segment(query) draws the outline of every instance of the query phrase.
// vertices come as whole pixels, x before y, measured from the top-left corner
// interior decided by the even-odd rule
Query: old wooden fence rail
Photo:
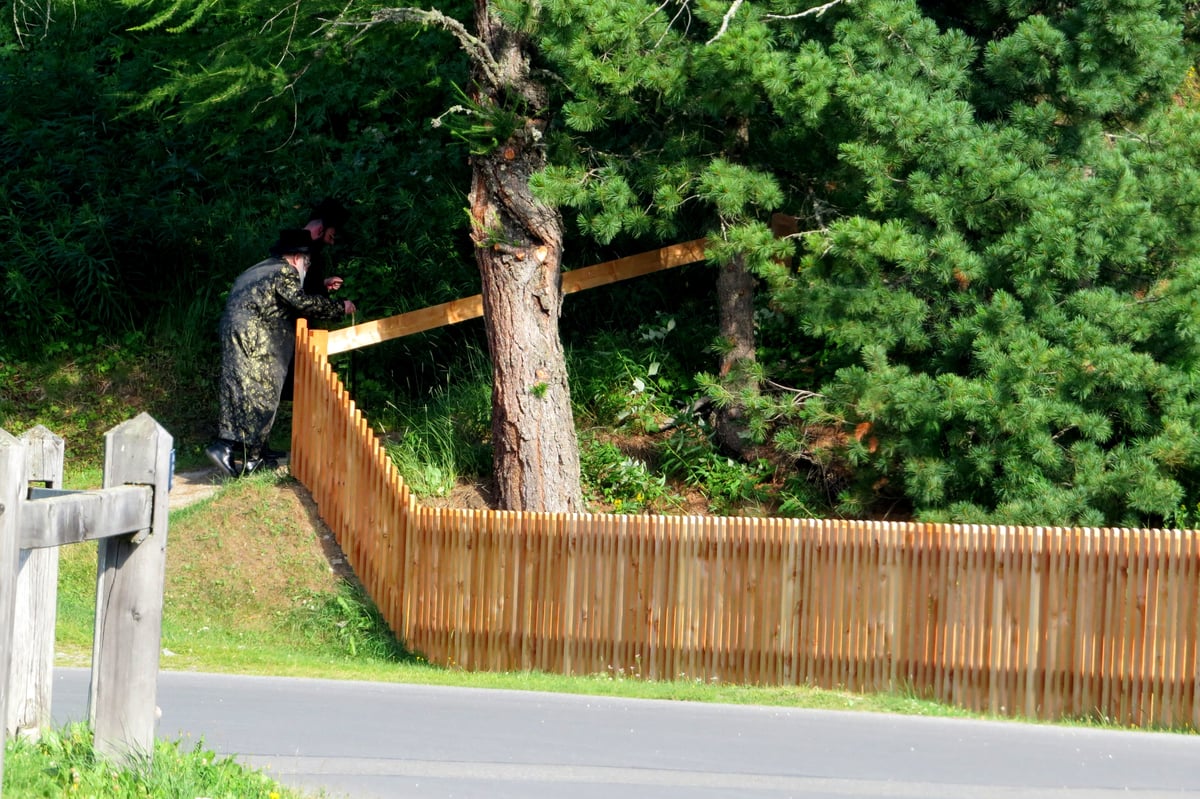
[[[310,491],[352,566],[397,636],[432,662],[478,670],[536,669],[561,673],[824,687],[864,692],[905,690],[977,711],[1044,719],[1099,716],[1124,724],[1200,728],[1197,643],[1200,638],[1200,534],[1195,531],[1002,527],[825,520],[552,514],[435,509],[418,505],[328,361],[330,334],[299,325],[291,470]],[[373,326],[370,336],[342,332],[344,341],[382,340],[377,331],[411,326],[402,322]]]
[[[92,491],[62,491],[64,441],[40,425],[17,438],[0,429],[0,719],[4,720],[5,737],[20,734],[35,736],[50,724],[58,554],[58,546],[92,540],[98,541],[97,603],[88,715],[93,728],[97,753],[121,763],[153,755],[165,566],[169,492],[173,465],[172,437],[145,413],[110,430],[105,437],[104,489]],[[3,777],[3,749],[0,745],[0,785]]]

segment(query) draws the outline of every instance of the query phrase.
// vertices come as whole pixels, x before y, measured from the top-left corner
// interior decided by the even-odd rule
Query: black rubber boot
[[[274,451],[262,446],[244,447],[245,459],[239,471],[239,476],[247,476],[261,469],[274,470],[279,468],[278,460],[273,456]]]
[[[233,458],[233,447],[231,443],[222,439],[216,439],[205,448],[205,452],[210,461],[227,477],[234,477],[236,473]]]
[[[264,460],[260,457],[252,456],[247,458],[245,462],[242,465],[238,476],[248,476],[264,465]]]

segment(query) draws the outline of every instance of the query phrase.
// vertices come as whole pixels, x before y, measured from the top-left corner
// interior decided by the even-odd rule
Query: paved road
[[[463,798],[496,799],[751,799],[881,797],[924,799],[1171,799],[1200,796],[1200,737],[819,711],[587,697],[529,692],[165,672],[159,676],[160,737],[203,745],[268,772],[286,784],[353,799]],[[57,670],[53,715],[58,725],[85,717],[88,673],[79,669]]]

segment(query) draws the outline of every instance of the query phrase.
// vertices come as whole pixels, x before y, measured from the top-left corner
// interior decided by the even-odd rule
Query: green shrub
[[[725,513],[735,510],[742,512],[749,506],[768,503],[772,496],[767,484],[773,476],[773,469],[767,462],[759,460],[753,463],[740,462],[719,453],[714,447],[700,424],[686,424],[678,429],[662,447],[663,469],[668,476],[682,480],[686,484],[699,490],[707,497],[714,512]]]
[[[612,442],[602,442],[590,437],[581,441],[580,460],[585,499],[590,502],[602,501],[619,513],[637,513],[660,509],[677,499],[669,490],[664,476],[653,473],[645,462],[626,455]]]
[[[654,433],[676,420],[694,402],[697,391],[694,379],[684,372],[685,361],[677,350],[688,345],[674,333],[677,325],[672,317],[660,317],[655,324],[641,326],[635,332],[599,333],[587,346],[573,349],[568,356],[576,415],[599,424],[639,433]]]

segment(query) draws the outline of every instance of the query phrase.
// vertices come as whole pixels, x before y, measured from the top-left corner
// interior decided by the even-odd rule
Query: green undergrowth
[[[8,359],[0,352],[0,427],[16,437],[38,424],[65,440],[66,480],[80,487],[98,483],[103,463],[105,433],[120,424],[146,412],[175,438],[177,469],[204,463],[202,449],[209,439],[216,412],[213,369],[199,368],[197,359],[185,353],[149,346],[142,336],[133,335],[120,342],[60,347],[35,360]]]
[[[301,793],[280,785],[262,771],[245,767],[230,757],[218,756],[201,742],[175,741],[156,741],[152,758],[137,759],[130,765],[118,766],[99,758],[93,748],[92,732],[85,724],[74,724],[59,730],[48,731],[37,741],[20,738],[8,742],[5,757],[3,795],[16,799],[35,799],[57,797],[92,797],[108,799],[299,799],[313,794]]]
[[[665,365],[671,358],[652,328],[598,335],[595,347],[573,347],[568,353],[581,454],[581,488],[591,511],[618,513],[709,513],[723,515],[825,515],[830,505],[819,486],[796,474],[781,479],[775,467],[762,460],[742,462],[717,451],[706,418],[691,411],[701,396],[695,384]],[[58,347],[41,360],[0,359],[0,427],[16,436],[40,424],[65,440],[65,486],[69,489],[101,485],[105,432],[142,413],[148,413],[173,436],[176,472],[208,467],[203,449],[215,433],[216,404],[213,357],[198,343],[193,350],[163,349],[134,334],[120,341]],[[407,484],[422,497],[447,497],[458,484],[490,481],[493,455],[490,438],[491,367],[486,354],[474,346],[463,346],[442,381],[411,392],[342,363],[343,378],[354,384],[354,396]],[[280,405],[270,445],[289,450],[293,405],[285,401]]]

